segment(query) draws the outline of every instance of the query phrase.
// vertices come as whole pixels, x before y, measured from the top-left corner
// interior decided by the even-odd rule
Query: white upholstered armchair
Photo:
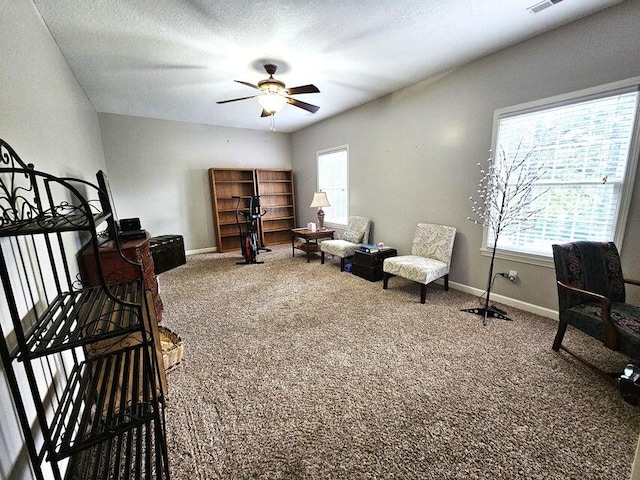
[[[383,262],[383,289],[387,289],[389,278],[395,275],[417,282],[421,284],[421,303],[425,304],[426,294],[426,285],[443,276],[445,289],[448,290],[448,281],[452,252],[456,230],[454,227],[422,223],[417,225],[412,248],[412,254],[387,258]]]
[[[321,258],[321,264],[324,264],[325,254],[326,253],[340,257],[341,261],[341,271],[344,271],[345,263],[345,259],[353,256],[357,248],[363,243],[367,243],[369,238],[370,226],[371,222],[370,218],[361,216],[349,216],[347,228],[343,234],[341,239],[327,240],[320,242]]]

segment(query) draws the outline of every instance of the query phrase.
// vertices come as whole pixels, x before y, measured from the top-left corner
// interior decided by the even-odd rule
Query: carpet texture
[[[339,270],[339,259],[306,262],[300,252],[292,259],[290,247],[282,246],[259,256],[265,264],[236,266],[239,254],[202,254],[188,257],[187,264],[158,276],[165,307],[163,325],[180,334],[186,346],[183,366],[168,375],[167,429],[172,479],[183,480],[260,478],[265,479],[628,479],[640,428],[639,410],[625,403],[613,387],[566,354],[551,351],[557,322],[505,306],[514,322],[494,320],[486,328],[479,317],[458,310],[478,305],[476,297],[436,285],[428,287],[426,305],[419,304],[419,285],[397,278],[390,279],[388,290],[382,291],[382,282],[372,283]],[[626,360],[570,328],[565,342],[607,369],[623,369]]]

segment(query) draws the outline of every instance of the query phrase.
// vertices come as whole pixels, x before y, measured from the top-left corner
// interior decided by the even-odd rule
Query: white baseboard
[[[511,306],[532,313],[556,320],[558,320],[558,311],[539,306],[501,295],[493,293],[491,293],[491,299],[499,303]],[[472,287],[455,282],[450,281],[449,285],[451,288],[478,296],[483,294],[484,290]]]
[[[189,255],[207,253],[213,253],[217,252],[217,247],[209,247],[205,248],[185,251],[185,255]]]

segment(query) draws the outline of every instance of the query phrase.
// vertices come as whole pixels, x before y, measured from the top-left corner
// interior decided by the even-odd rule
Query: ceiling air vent
[[[558,3],[563,0],[544,0],[540,2],[527,8],[527,10],[531,13],[537,13]]]

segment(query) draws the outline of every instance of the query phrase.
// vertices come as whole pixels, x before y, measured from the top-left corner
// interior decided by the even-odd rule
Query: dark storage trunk
[[[154,264],[154,270],[155,274],[159,274],[186,263],[186,261],[183,236],[179,235],[164,235],[156,237],[152,237],[150,241],[150,246]]]
[[[383,277],[382,265],[372,266],[360,265],[353,263],[351,267],[351,273],[362,278],[366,279],[370,281],[380,281]]]
[[[356,251],[352,259],[352,263],[351,272],[359,277],[364,278],[370,281],[380,281],[383,277],[383,272],[382,268],[384,259],[393,256],[397,255],[396,249],[390,248],[386,248],[373,253],[358,251]]]
[[[393,248],[386,248],[373,253],[364,252],[357,250],[356,251],[353,258],[353,262],[361,265],[376,266],[382,266],[384,259],[393,256],[397,256],[397,250]]]

